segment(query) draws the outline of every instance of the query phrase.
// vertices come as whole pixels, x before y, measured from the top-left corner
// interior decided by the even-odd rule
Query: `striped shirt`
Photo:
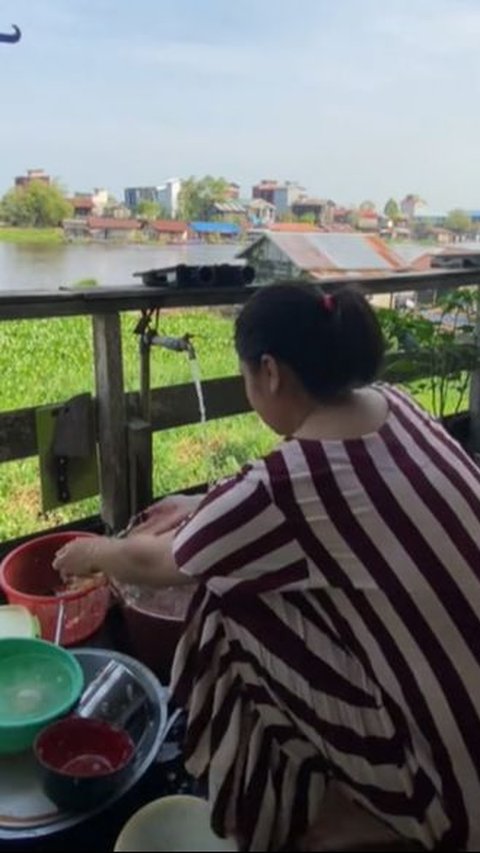
[[[444,429],[398,389],[382,387],[390,410],[380,430],[352,441],[287,440],[265,458],[213,489],[175,538],[175,557],[180,570],[200,580],[176,657],[173,684],[174,695],[188,710],[187,759],[192,774],[208,778],[214,826],[222,835],[235,832],[243,849],[272,851],[290,843],[313,822],[330,777],[339,781],[349,795],[403,836],[430,848],[477,849],[480,845],[480,471]]]

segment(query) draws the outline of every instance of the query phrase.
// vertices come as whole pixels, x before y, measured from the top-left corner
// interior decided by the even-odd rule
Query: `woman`
[[[364,298],[346,288],[334,296],[319,294],[314,287],[282,286],[262,289],[243,309],[236,323],[236,344],[249,400],[261,419],[286,439],[270,454],[210,491],[197,510],[176,529],[154,536],[147,526],[130,540],[78,540],[59,553],[56,566],[63,575],[82,575],[98,569],[120,580],[156,585],[193,584],[197,587],[174,667],[173,695],[188,710],[187,759],[192,774],[208,778],[214,827],[223,834],[235,834],[244,850],[279,849],[301,835],[315,820],[323,799],[333,786],[401,836],[429,848],[476,849],[480,842],[480,482],[479,470],[440,426],[397,389],[373,385],[382,361],[383,340],[376,316]],[[157,515],[155,533],[165,528]]]

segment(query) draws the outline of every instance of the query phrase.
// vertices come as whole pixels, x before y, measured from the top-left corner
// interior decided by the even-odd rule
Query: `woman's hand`
[[[143,522],[133,527],[128,536],[143,535],[148,535],[159,536],[167,532],[174,530],[187,518],[194,513],[203,499],[205,495],[180,495],[182,494],[168,497],[154,504],[146,509],[142,515],[145,519]]]
[[[58,571],[61,577],[65,580],[71,577],[83,577],[92,575],[101,572],[100,562],[102,561],[103,554],[109,546],[111,541],[99,536],[94,538],[86,538],[80,537],[70,542],[64,546],[57,552],[53,562],[53,568]]]
[[[156,588],[190,584],[194,582],[190,577],[179,572],[173,556],[173,532],[168,532],[160,536],[156,536],[144,534],[121,539],[102,537],[76,539],[57,552],[53,565],[63,578],[67,579],[73,576],[84,577],[100,572],[110,579],[121,583],[134,584]]]

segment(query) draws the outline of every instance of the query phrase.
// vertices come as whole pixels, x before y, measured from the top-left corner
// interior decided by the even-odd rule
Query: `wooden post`
[[[132,515],[136,514],[152,503],[152,433],[151,424],[139,418],[134,418],[128,424],[128,447],[129,469],[130,509]]]
[[[139,417],[135,417],[128,422],[128,448],[129,470],[130,500],[130,509],[132,514],[136,514],[152,502],[153,483],[152,472],[152,434],[151,411],[151,371],[150,367],[151,349],[149,342],[142,336],[140,340],[139,352],[140,356],[140,376]]]
[[[129,517],[127,440],[126,435],[126,409],[124,391],[120,315],[116,313],[93,316],[93,331],[100,466],[101,514],[104,522],[113,531],[118,531],[125,525]]]
[[[470,413],[470,449],[474,454],[478,463],[480,454],[480,363],[473,372],[471,378],[469,407]],[[477,349],[477,356],[480,360],[480,286],[477,290],[476,325],[475,334]]]
[[[150,365],[151,349],[150,344],[146,342],[142,336],[139,349],[140,353],[140,405],[141,415],[144,421],[150,422],[151,416],[151,372]]]

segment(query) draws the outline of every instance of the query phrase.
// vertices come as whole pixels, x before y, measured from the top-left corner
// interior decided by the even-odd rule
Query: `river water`
[[[46,245],[32,244],[12,244],[0,242],[0,290],[22,289],[35,290],[55,290],[60,287],[71,286],[82,279],[94,278],[101,285],[125,285],[139,283],[132,276],[133,272],[185,263],[203,265],[231,262],[242,247],[237,244],[168,246],[113,244],[103,243]],[[395,245],[394,250],[408,266],[416,257],[433,249],[414,242]],[[478,250],[479,244],[463,243],[465,249],[474,248]]]
[[[70,286],[82,279],[93,278],[101,285],[126,285],[139,283],[138,279],[131,278],[134,272],[184,263],[204,265],[231,262],[240,249],[239,245],[197,245],[175,246],[79,244],[44,245],[0,243],[0,290],[56,290],[60,287]]]

